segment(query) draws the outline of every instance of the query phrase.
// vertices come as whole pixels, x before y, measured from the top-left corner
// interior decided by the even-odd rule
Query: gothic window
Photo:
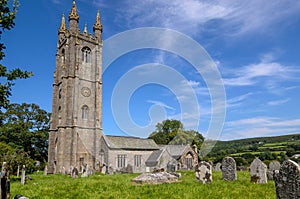
[[[117,158],[117,166],[118,168],[122,168],[125,167],[126,163],[126,155],[118,155]]]
[[[141,157],[143,156],[139,155],[135,155],[134,158],[134,166],[136,167],[140,167],[141,165]]]
[[[82,119],[88,119],[88,115],[89,109],[87,105],[85,105],[81,108],[82,110]]]
[[[62,65],[66,64],[65,63],[65,51],[66,50],[62,49],[62,53],[61,58]]]
[[[85,63],[91,63],[91,51],[88,47],[84,47],[83,49],[82,47],[82,62]]]

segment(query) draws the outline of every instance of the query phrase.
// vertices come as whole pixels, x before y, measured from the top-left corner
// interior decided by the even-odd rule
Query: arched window
[[[82,119],[88,119],[88,115],[89,109],[87,105],[83,105],[85,106],[82,106],[81,110],[82,108]]]
[[[61,58],[62,65],[66,64],[65,63],[65,49],[62,49],[62,53]]]
[[[91,63],[91,51],[88,47],[84,47],[83,49],[82,47],[82,62],[87,63]]]

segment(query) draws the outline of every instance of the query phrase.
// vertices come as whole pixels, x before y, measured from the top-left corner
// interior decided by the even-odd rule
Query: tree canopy
[[[9,97],[10,97],[12,93],[12,87],[14,84],[14,80],[28,78],[33,75],[32,72],[24,71],[23,71],[19,68],[11,69],[13,70],[8,70],[7,67],[0,64],[0,111],[2,107],[3,108],[6,108],[9,104]],[[18,6],[18,1],[14,0],[11,4],[9,0],[1,0],[0,7],[0,39],[2,39],[2,35],[3,31],[12,29],[15,25],[14,21]],[[0,62],[5,56],[5,55],[4,51],[6,47],[5,46],[1,41],[0,43]]]
[[[156,124],[156,130],[150,134],[151,135],[147,138],[153,139],[157,144],[165,145],[170,144],[174,144],[185,145],[189,144],[191,145],[196,144],[199,150],[204,140],[204,137],[198,132],[194,130],[185,130],[183,125],[181,121],[177,120],[170,120],[168,119]]]

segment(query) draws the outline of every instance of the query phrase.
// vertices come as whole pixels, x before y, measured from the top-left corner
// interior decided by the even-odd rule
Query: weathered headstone
[[[44,175],[47,175],[48,170],[47,165],[46,165],[44,169]]]
[[[222,164],[221,163],[217,163],[214,168],[215,171],[221,171],[221,166]]]
[[[165,172],[159,172],[155,173],[144,173],[138,176],[131,180],[133,183],[140,184],[145,184],[143,183],[152,184],[156,184],[169,183],[176,182],[178,181],[178,177],[172,174]]]
[[[14,198],[15,199],[29,199],[29,198],[19,194],[16,194]]]
[[[101,170],[102,175],[103,174],[106,174],[107,172],[107,167],[104,163]]]
[[[176,168],[176,164],[177,162],[172,160],[168,163],[167,167],[167,171],[173,173],[174,171],[175,173],[177,169]]]
[[[18,164],[17,171],[17,179],[19,176],[20,170],[20,166]]]
[[[25,165],[23,165],[22,168],[21,180],[21,184],[24,185],[25,183],[25,174],[26,170],[25,169]]]
[[[269,180],[273,180],[273,174],[275,170],[279,170],[281,165],[280,162],[276,161],[271,161],[269,164],[269,170],[267,172],[267,179]]]
[[[71,177],[74,178],[78,178],[79,171],[78,170],[76,167],[74,167],[71,173]]]
[[[236,164],[235,160],[231,157],[225,157],[224,159],[223,157],[222,164],[222,176],[223,180],[229,181],[233,181],[237,180],[236,165]]]
[[[195,170],[196,180],[203,183],[204,184],[208,183],[212,183],[212,165],[210,163],[202,161],[203,162],[201,162],[196,166]]]
[[[300,166],[295,162],[291,160],[285,160],[281,166],[279,171],[277,170],[274,171],[274,178],[275,182],[277,199],[299,199],[300,197]]]
[[[107,170],[107,174],[112,175],[110,174],[114,174],[114,170],[112,166],[109,166]]]
[[[126,168],[126,173],[131,173],[129,174],[133,173],[133,166],[130,164],[128,164]]]
[[[263,184],[267,183],[267,178],[266,171],[267,173],[267,168],[266,164],[265,164],[259,159],[257,158],[256,157],[250,165],[250,170],[251,182],[257,183],[259,184]]]
[[[2,167],[0,178],[0,198],[3,199],[9,199],[10,197],[10,180],[9,173],[6,168],[6,162],[3,162]]]

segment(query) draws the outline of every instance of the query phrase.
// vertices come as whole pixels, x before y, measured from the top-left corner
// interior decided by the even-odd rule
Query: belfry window
[[[84,47],[83,49],[82,47],[82,62],[85,63],[91,63],[91,51],[88,47]]]
[[[65,51],[66,50],[62,49],[62,53],[61,58],[62,65],[66,64],[65,63]]]
[[[82,119],[88,119],[88,115],[89,109],[87,105],[85,105],[81,108],[82,110]]]

